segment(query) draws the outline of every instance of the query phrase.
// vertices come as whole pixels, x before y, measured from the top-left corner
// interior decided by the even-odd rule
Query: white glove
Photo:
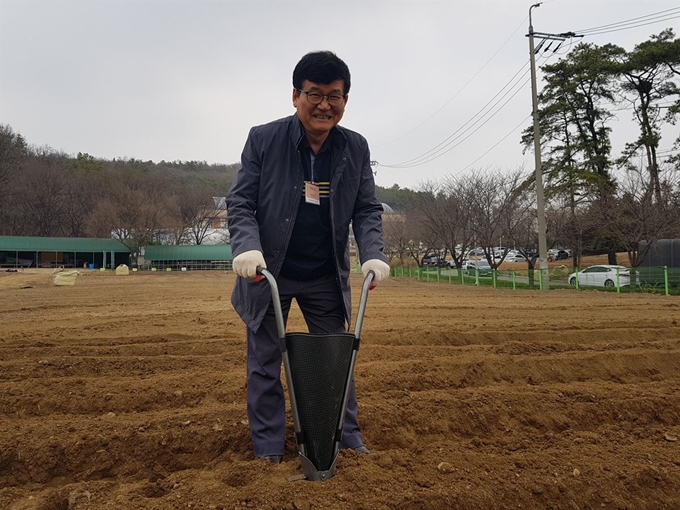
[[[258,250],[250,250],[237,255],[233,260],[233,269],[236,274],[241,277],[254,279],[257,275],[256,269],[259,267],[266,269],[266,264],[262,253]]]
[[[385,279],[389,276],[390,270],[390,266],[386,263],[381,260],[377,259],[370,259],[362,264],[362,272],[365,278],[369,271],[373,271],[374,275],[373,282],[377,283]]]

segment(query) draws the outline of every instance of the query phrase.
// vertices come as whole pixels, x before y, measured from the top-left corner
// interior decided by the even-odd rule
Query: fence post
[[[543,273],[542,268],[540,268],[538,269],[539,275],[539,290],[543,290]]]
[[[620,293],[620,270],[618,267],[616,270],[616,280],[617,293]]]
[[[669,294],[669,286],[668,271],[668,267],[666,266],[663,267],[664,271],[664,277],[665,291],[665,295],[668,296]]]
[[[512,279],[512,286],[513,290],[516,290],[516,274],[515,270],[513,270],[511,271]]]

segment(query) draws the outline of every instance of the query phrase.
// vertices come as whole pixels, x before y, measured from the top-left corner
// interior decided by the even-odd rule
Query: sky
[[[194,160],[229,164],[238,162],[249,128],[292,114],[292,71],[302,55],[314,50],[332,50],[348,64],[353,79],[342,125],[363,134],[370,144],[377,185],[416,188],[424,183],[489,168],[502,170],[533,169],[535,157],[520,146],[520,132],[531,124],[528,30],[530,1],[503,0],[0,0],[0,123],[7,124],[34,146],[46,145],[75,156],[80,151],[102,159],[129,158],[155,161]],[[531,11],[535,33],[587,32],[582,41],[600,45],[612,43],[628,49],[669,27],[680,33],[680,2],[673,0],[547,0]],[[615,153],[638,135],[630,111],[621,111],[612,126]],[[571,40],[537,55],[538,66],[561,59],[579,41]],[[670,149],[675,135],[667,134],[659,149]]]

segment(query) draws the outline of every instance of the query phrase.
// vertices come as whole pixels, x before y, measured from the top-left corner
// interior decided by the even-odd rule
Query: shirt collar
[[[332,150],[333,146],[333,140],[337,135],[337,131],[336,127],[333,127],[318,153],[318,154],[322,154],[326,151]],[[298,118],[300,130],[302,135],[298,144],[298,149],[302,150],[307,149],[311,150],[311,146],[310,146],[305,134],[304,128]]]

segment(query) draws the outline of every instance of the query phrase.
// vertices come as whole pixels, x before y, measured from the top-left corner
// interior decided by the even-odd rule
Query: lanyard
[[[309,150],[310,158],[310,163],[311,183],[315,183],[314,172],[314,171],[316,156],[313,150]]]

